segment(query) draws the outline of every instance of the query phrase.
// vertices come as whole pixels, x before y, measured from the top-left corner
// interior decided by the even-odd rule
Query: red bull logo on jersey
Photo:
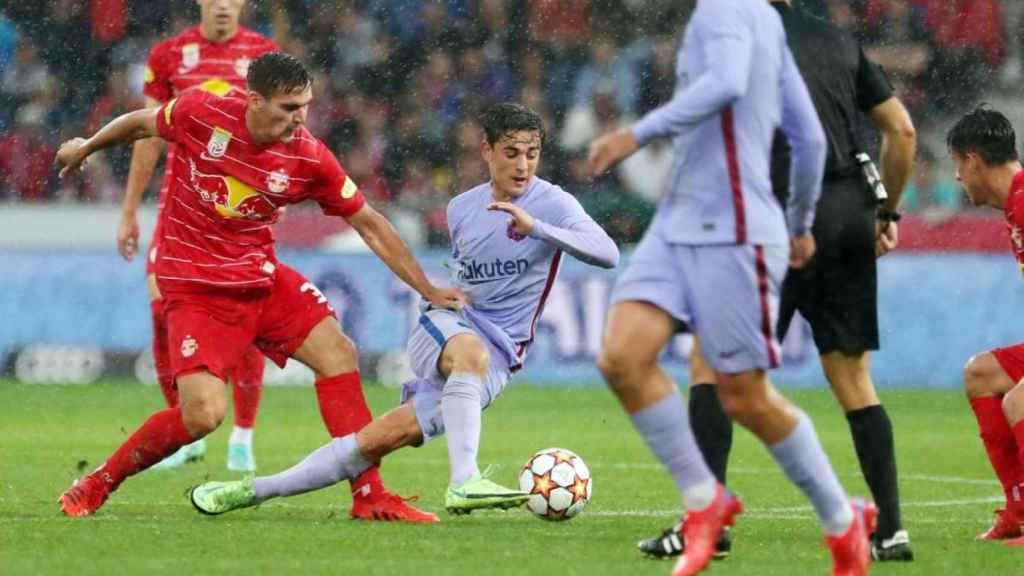
[[[203,201],[211,203],[218,214],[226,218],[243,218],[253,220],[271,220],[276,215],[277,207],[258,190],[231,176],[215,174],[205,174],[199,171],[194,162],[190,161],[190,174],[193,187]]]
[[[229,82],[221,78],[212,78],[201,83],[198,87],[199,90],[223,97],[229,94],[234,88]]]

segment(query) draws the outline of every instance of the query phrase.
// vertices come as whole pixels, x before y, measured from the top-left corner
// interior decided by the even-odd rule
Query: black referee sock
[[[876,534],[878,538],[886,539],[891,538],[896,531],[902,529],[899,505],[899,498],[892,426],[889,418],[883,406],[875,405],[846,413],[861,469],[879,511]]]
[[[711,471],[719,482],[725,486],[728,459],[732,443],[732,423],[723,410],[714,385],[710,384],[696,384],[690,388],[689,413],[692,430],[702,454]]]

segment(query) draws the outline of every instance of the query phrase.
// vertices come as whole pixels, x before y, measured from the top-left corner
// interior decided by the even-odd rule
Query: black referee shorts
[[[875,215],[876,203],[866,185],[858,175],[844,180],[826,181],[818,205],[813,231],[817,246],[816,254],[810,263],[802,269],[790,269],[783,283],[777,333],[783,339],[796,310],[811,324],[815,342],[821,354],[838,351],[852,355],[879,348],[877,309],[877,281],[875,247]]]

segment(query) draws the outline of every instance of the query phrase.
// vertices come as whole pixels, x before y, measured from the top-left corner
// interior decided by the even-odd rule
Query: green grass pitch
[[[155,388],[113,383],[85,387],[27,386],[0,380],[0,573],[8,575],[311,574],[412,574],[418,576],[441,574],[536,575],[669,574],[671,563],[643,559],[633,548],[637,539],[659,531],[677,520],[678,501],[672,486],[608,392],[604,388],[550,389],[514,386],[485,415],[480,464],[499,464],[498,480],[512,486],[520,467],[535,450],[555,445],[574,450],[586,460],[595,477],[594,499],[579,517],[564,523],[546,523],[521,510],[452,517],[442,511],[447,465],[444,440],[387,457],[381,472],[390,488],[405,495],[420,495],[420,505],[443,516],[439,526],[413,526],[349,521],[347,485],[262,506],[214,518],[197,515],[184,498],[186,488],[205,479],[232,478],[223,466],[229,423],[212,436],[206,461],[168,472],[147,472],[128,480],[95,517],[70,519],[60,515],[55,499],[83,469],[92,469],[163,400]],[[1001,493],[983,453],[972,415],[958,392],[899,391],[882,394],[895,426],[904,516],[918,560],[911,564],[873,566],[873,574],[1024,574],[1024,552],[972,538],[989,524]],[[733,557],[713,565],[712,574],[781,575],[828,574],[830,562],[816,522],[802,495],[786,482],[763,448],[746,432],[736,433],[729,483],[746,503],[747,512],[738,519]],[[261,473],[274,472],[294,463],[326,440],[311,389],[267,388],[257,427],[256,454]],[[810,413],[844,485],[853,494],[866,494],[844,419],[826,390],[787,393]],[[369,386],[367,396],[376,414],[393,404],[398,392]]]

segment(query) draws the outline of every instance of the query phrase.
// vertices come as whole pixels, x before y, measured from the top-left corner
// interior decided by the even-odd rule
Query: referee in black
[[[866,58],[854,36],[785,0],[770,0],[781,15],[791,51],[806,83],[826,133],[829,146],[822,192],[813,229],[818,251],[808,267],[788,272],[782,291],[777,334],[784,336],[797,309],[810,323],[826,377],[848,420],[861,468],[879,510],[878,526],[872,538],[872,557],[879,561],[910,561],[913,557],[908,535],[901,522],[892,428],[888,415],[878,399],[869,370],[870,351],[878,349],[876,258],[894,249],[898,243],[899,199],[910,176],[916,143],[915,129],[905,108],[895,96],[884,72]],[[727,461],[732,441],[732,425],[722,409],[714,387],[715,374],[695,345],[691,358],[690,418],[692,427],[707,464],[724,485]],[[785,138],[777,133],[772,160],[773,189],[784,204],[789,185],[789,148]],[[685,545],[671,528],[660,536],[639,542],[640,551],[658,557],[679,555]],[[860,128],[865,113],[882,134],[880,177],[867,155]],[[728,555],[732,543],[727,531],[722,534],[716,558]]]

